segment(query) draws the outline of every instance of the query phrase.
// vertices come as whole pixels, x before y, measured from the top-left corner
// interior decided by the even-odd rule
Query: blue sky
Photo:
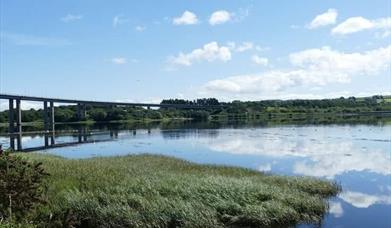
[[[25,1],[15,0],[11,1],[1,0],[1,50],[0,89],[2,93],[23,94],[41,96],[102,100],[159,102],[162,98],[180,98],[215,97],[221,100],[247,100],[357,96],[391,93],[391,4],[389,0],[311,1],[195,1],[174,0],[168,1],[86,1],[73,0],[63,1],[37,0]]]

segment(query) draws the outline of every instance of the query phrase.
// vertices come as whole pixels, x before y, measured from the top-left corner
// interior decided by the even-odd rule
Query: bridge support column
[[[82,143],[82,131],[81,127],[79,127],[78,132],[78,142],[81,143]]]
[[[53,130],[50,137],[51,143],[50,145],[55,145],[55,131]]]
[[[49,138],[48,134],[45,134],[44,137],[44,143],[45,147],[48,147],[49,145]]]
[[[48,102],[46,101],[44,101],[44,108],[43,112],[44,124],[44,129],[45,131],[49,131],[49,117]]]
[[[14,101],[13,99],[9,99],[9,106],[8,117],[9,125],[10,143],[10,148],[13,150],[15,150],[15,139],[13,134],[15,129],[14,128]]]
[[[15,137],[12,133],[10,136],[10,149],[15,150]]]
[[[86,104],[83,104],[82,107],[82,119],[85,120],[86,120],[87,116],[87,111]]]
[[[77,106],[77,112],[78,120],[81,121],[87,120],[86,119],[86,105],[84,104],[80,104],[80,102]]]
[[[22,123],[21,106],[21,101],[22,100],[18,99],[16,101],[16,132],[21,133],[22,133]]]
[[[55,130],[55,126],[54,111],[54,102],[52,101],[50,101],[50,106],[48,115],[49,117],[49,121],[50,129],[53,133]]]
[[[14,131],[14,101],[13,99],[9,99],[9,109],[8,113],[9,129],[9,133],[13,133]]]
[[[17,150],[20,151],[22,150],[22,133],[20,132],[16,134],[18,135],[16,137],[17,145]]]

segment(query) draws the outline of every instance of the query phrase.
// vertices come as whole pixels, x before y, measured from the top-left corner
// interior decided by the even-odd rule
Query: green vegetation
[[[148,155],[138,155],[121,157],[97,158],[82,160],[71,160],[37,153],[22,155],[32,161],[41,161],[46,171],[51,174],[47,178],[46,183],[48,187],[46,195],[47,204],[38,208],[33,214],[35,224],[40,227],[181,227],[221,227],[225,226],[238,227],[283,226],[306,222],[319,222],[327,209],[327,198],[336,195],[340,189],[337,185],[329,182],[310,178],[277,176],[269,175],[248,169],[196,164],[168,157]]]
[[[122,122],[126,121],[149,122],[159,120],[177,119],[210,120],[216,121],[238,119],[272,119],[276,118],[287,119],[302,119],[309,116],[334,116],[337,114],[353,114],[366,112],[383,111],[391,111],[391,96],[378,96],[356,98],[354,97],[333,99],[311,100],[270,100],[245,102],[235,101],[227,103],[221,102],[214,98],[202,99],[191,101],[180,99],[175,99],[163,100],[161,104],[172,104],[201,105],[205,106],[212,105],[224,105],[220,108],[212,108],[185,110],[161,108],[156,110],[139,107],[114,107],[87,106],[87,118],[81,121],[88,122]],[[77,107],[74,105],[55,107],[55,121],[68,123],[80,121],[77,116]],[[38,122],[42,122],[43,118],[43,110],[31,110],[22,110],[22,118],[24,123]],[[7,110],[0,113],[0,123],[7,123],[8,115]]]
[[[4,153],[0,153],[0,220],[5,219],[9,222],[15,220],[19,221],[26,217],[36,206],[44,202],[43,195],[44,190],[43,179],[47,174],[41,166],[43,164],[39,162],[31,162],[18,156],[10,156],[8,151]]]

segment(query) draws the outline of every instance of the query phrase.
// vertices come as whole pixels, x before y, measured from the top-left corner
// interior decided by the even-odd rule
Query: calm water
[[[43,153],[49,153],[71,158],[87,158],[97,156],[106,156],[145,153],[163,154],[185,159],[199,163],[206,163],[230,165],[245,167],[262,171],[288,175],[305,175],[334,180],[342,184],[343,191],[339,196],[330,200],[330,210],[322,223],[322,227],[391,227],[391,125],[380,120],[372,123],[338,124],[286,124],[282,125],[258,124],[230,124],[220,125],[203,123],[199,124],[184,123],[171,125],[141,126],[110,126],[100,125],[87,128],[76,126],[58,126],[59,130],[53,138],[56,145],[78,142],[83,143],[67,147],[49,148],[43,149]],[[39,134],[21,136],[23,149],[43,146],[45,137]],[[7,147],[9,143],[9,139],[5,137],[0,137],[0,143]]]

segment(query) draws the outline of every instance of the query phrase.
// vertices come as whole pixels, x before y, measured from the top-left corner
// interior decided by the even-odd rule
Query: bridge
[[[6,94],[0,94],[0,99],[8,100],[9,105],[8,112],[8,131],[10,135],[15,137],[10,137],[10,148],[15,149],[15,138],[17,141],[17,150],[22,150],[21,144],[22,124],[21,105],[21,101],[26,101],[43,102],[43,119],[45,132],[54,132],[55,121],[54,114],[54,103],[73,104],[77,105],[77,117],[80,121],[85,119],[87,112],[86,105],[101,106],[107,106],[112,108],[117,107],[145,107],[149,110],[151,107],[162,108],[187,109],[201,109],[220,108],[224,106],[220,105],[198,105],[176,104],[164,104],[142,103],[120,102],[99,101],[87,100],[56,98],[30,96]],[[45,146],[47,143],[45,140]]]

